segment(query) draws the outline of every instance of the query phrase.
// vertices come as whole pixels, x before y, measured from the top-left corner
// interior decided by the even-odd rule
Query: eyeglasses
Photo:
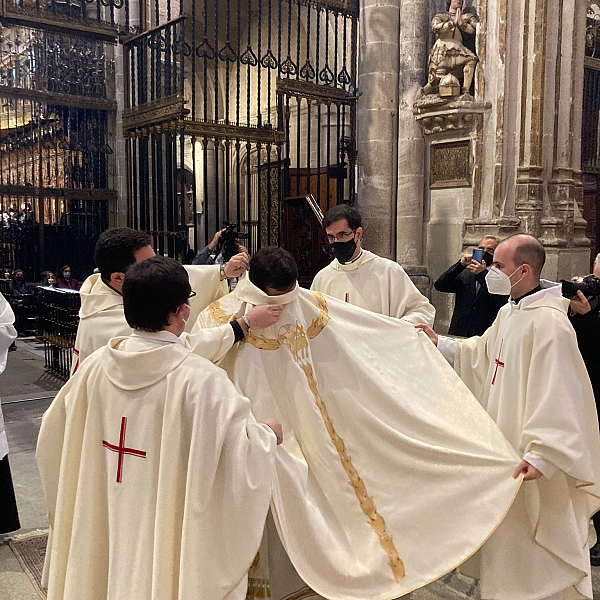
[[[189,295],[188,298],[189,299],[190,299],[196,296],[197,295],[195,291],[192,290]]]
[[[332,244],[337,241],[342,242],[346,241],[355,234],[356,230],[352,230],[351,232],[341,232],[335,235],[326,235],[326,239],[329,244]]]

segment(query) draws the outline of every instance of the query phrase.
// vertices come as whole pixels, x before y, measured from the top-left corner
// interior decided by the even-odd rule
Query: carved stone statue
[[[479,21],[478,17],[471,13],[463,13],[463,0],[447,0],[447,12],[435,15],[432,21],[432,30],[437,39],[430,53],[428,71],[428,83],[422,90],[424,95],[434,94],[438,91],[440,96],[447,97],[457,96],[461,94],[459,79],[463,78],[462,89],[462,94],[468,94],[472,83],[478,59],[474,53],[463,44],[463,34],[474,35],[476,31],[476,25]]]

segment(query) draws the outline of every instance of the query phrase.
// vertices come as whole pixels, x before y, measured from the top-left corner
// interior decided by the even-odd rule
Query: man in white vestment
[[[1,405],[0,406],[0,534],[18,530],[20,526],[19,518],[14,489],[8,456],[9,451]],[[0,374],[6,369],[8,349],[18,335],[14,326],[15,316],[10,305],[4,296],[0,293]]]
[[[287,437],[278,450],[271,511],[281,542],[294,567],[284,568],[285,555],[273,555],[271,530],[268,535],[269,575],[273,600],[311,597],[305,585],[329,600],[390,600],[427,584],[456,567],[480,548],[507,512],[521,482],[511,477],[519,458],[501,432],[434,347],[406,321],[377,314],[296,286],[297,268],[291,255],[280,248],[262,248],[251,258],[249,275],[242,278],[233,292],[210,305],[198,318],[197,327],[211,327],[243,316],[251,307],[267,301],[284,307],[278,323],[260,331],[253,329],[220,363],[240,391],[249,398],[258,420],[271,413],[282,423]]]
[[[155,255],[149,234],[128,228],[115,228],[104,231],[99,237],[95,250],[95,262],[100,272],[85,279],[80,291],[81,300],[80,319],[73,354],[71,374],[75,372],[83,360],[114,337],[131,334],[131,329],[126,322],[123,311],[122,288],[126,270],[131,265],[149,258]],[[226,278],[237,277],[248,269],[248,255],[240,252],[225,265],[197,266],[186,266],[192,288],[196,295],[190,300],[191,312],[189,328],[193,325],[198,314],[212,302],[228,292]],[[235,342],[239,341],[241,332],[234,326],[226,326],[189,340],[190,347],[198,354],[212,361],[218,360]],[[271,314],[272,310],[262,307],[248,318],[260,327],[276,321],[276,315]]]
[[[429,327],[422,327],[455,369],[522,458],[515,470],[514,477],[523,477],[525,482],[506,518],[476,556],[461,569],[480,578],[482,598],[494,600],[573,600],[593,598],[588,545],[588,525],[591,515],[599,509],[600,443],[595,403],[590,382],[578,348],[575,333],[567,317],[569,300],[561,296],[561,286],[539,279],[546,258],[543,246],[532,236],[519,234],[508,238],[499,244],[495,252],[493,266],[486,277],[489,293],[511,296],[508,304],[502,308],[492,326],[481,336],[458,341],[436,335]]]
[[[180,338],[191,311],[188,299],[192,290],[186,270],[173,259],[155,256],[130,268],[123,286],[124,313],[133,335],[115,338],[85,360],[70,381],[63,387],[43,417],[36,454],[46,500],[50,534],[44,576],[49,600],[244,600],[247,586],[247,573],[260,544],[271,493],[277,444],[282,441],[281,424],[270,418],[259,424],[251,413],[249,400],[238,393],[223,370],[188,350]]]
[[[399,264],[363,249],[361,245],[363,233],[361,215],[354,207],[343,204],[330,208],[323,221],[323,227],[335,258],[330,264],[317,273],[310,289],[328,295],[351,304],[380,314],[405,320],[413,324],[426,323],[433,327],[435,316],[435,309],[425,296],[421,294],[404,270]]]

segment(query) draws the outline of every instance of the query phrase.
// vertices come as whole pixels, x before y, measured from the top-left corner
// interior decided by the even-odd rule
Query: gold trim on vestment
[[[265,579],[248,578],[247,596],[258,598],[271,598],[272,596],[269,580]]]
[[[282,599],[284,600],[302,600],[307,598],[316,594],[310,587],[305,587],[300,590],[291,594]]]
[[[274,350],[283,345],[287,346],[295,360],[303,371],[330,438],[337,452],[344,470],[353,489],[360,506],[367,518],[370,526],[378,537],[380,545],[389,557],[389,564],[395,580],[399,582],[405,577],[404,563],[400,558],[391,536],[387,530],[385,521],[376,508],[372,497],[368,495],[365,484],[353,464],[351,458],[347,453],[344,441],[337,433],[325,404],[319,392],[312,365],[308,360],[309,338],[313,339],[322,331],[329,321],[327,302],[321,294],[313,292],[319,309],[319,314],[312,322],[306,331],[300,323],[282,325],[276,340],[250,334],[243,340],[261,350]]]
[[[232,319],[234,315],[229,315],[222,309],[218,300],[209,305],[208,309],[213,319],[222,324],[228,324]]]

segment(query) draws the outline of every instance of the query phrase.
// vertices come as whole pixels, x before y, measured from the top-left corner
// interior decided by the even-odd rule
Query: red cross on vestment
[[[499,366],[500,367],[505,368],[505,363],[500,361],[501,352],[503,343],[503,340],[502,340],[498,356],[499,357],[495,359],[495,369],[493,378],[490,384],[494,386]]]
[[[119,445],[116,446],[104,440],[102,441],[103,446],[110,450],[118,453],[118,462],[116,479],[117,483],[122,483],[123,463],[124,454],[127,454],[144,458],[146,457],[146,452],[132,448],[125,447],[125,441],[127,418],[122,416],[120,432]]]

